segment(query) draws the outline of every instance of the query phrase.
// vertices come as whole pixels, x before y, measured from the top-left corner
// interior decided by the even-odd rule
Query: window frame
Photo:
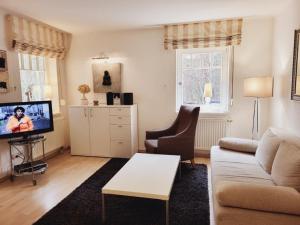
[[[228,47],[216,47],[214,48],[200,48],[180,49],[176,49],[176,112],[179,112],[180,106],[183,105],[183,81],[182,70],[183,72],[182,63],[182,55],[184,54],[203,53],[222,52],[224,56],[222,60],[222,64],[221,87],[220,94],[221,104],[223,109],[216,109],[218,108],[213,109],[212,105],[208,106],[201,104],[189,104],[187,105],[199,106],[201,107],[200,114],[210,114],[208,115],[215,114],[219,115],[222,114],[226,114],[229,112],[230,94],[230,85],[231,73],[230,75],[231,68],[232,52],[232,48]]]
[[[18,53],[19,66],[20,82],[22,82],[22,80],[21,75],[22,71],[29,71],[37,73],[43,73],[44,78],[44,82],[38,85],[42,88],[43,89],[40,89],[44,91],[44,87],[48,85],[52,86],[54,84],[51,84],[49,76],[49,66],[50,62],[49,62],[47,57],[45,56],[36,56],[27,53]],[[58,65],[58,61],[56,58],[56,66],[55,70],[56,70],[57,87],[58,95],[58,99],[55,99],[58,101],[58,105],[57,112],[53,112],[53,117],[57,117],[61,116],[62,112],[61,106],[60,103],[61,90],[60,77]],[[25,55],[27,55],[28,63],[29,68],[25,68],[24,59]],[[36,58],[36,67],[35,69],[33,68],[32,59],[33,56]],[[39,57],[42,57],[43,65],[44,66],[40,67]],[[43,101],[47,99],[45,97],[43,93],[42,99],[38,100]],[[23,99],[23,90],[21,94],[22,100],[23,101],[27,101],[27,99]],[[53,97],[50,99],[53,105]],[[22,91],[22,83],[20,83],[21,89]]]

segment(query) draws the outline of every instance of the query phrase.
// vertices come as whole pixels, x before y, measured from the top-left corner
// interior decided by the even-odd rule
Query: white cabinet
[[[110,143],[106,140],[109,140],[110,136],[109,129],[109,125],[107,121],[109,120],[109,112],[108,108],[99,108],[93,107],[95,108],[89,108],[90,131],[90,154],[93,156],[97,156],[110,157]]]
[[[70,133],[71,141],[71,154],[74,155],[92,156],[111,157],[131,157],[138,149],[137,124],[137,105],[127,106],[123,105],[113,106],[103,105],[101,106],[71,106],[69,109]]]
[[[82,155],[86,156],[90,155],[90,149],[89,151],[90,145],[89,140],[90,136],[89,132],[89,124],[88,109],[85,107],[74,107],[70,109],[69,114],[69,120],[70,120],[69,124],[72,150],[72,154],[75,155]]]

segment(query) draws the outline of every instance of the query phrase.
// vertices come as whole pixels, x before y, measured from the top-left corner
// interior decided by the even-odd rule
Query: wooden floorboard
[[[49,168],[44,175],[38,176],[37,181],[37,185],[33,187],[31,180],[31,176],[23,177],[17,177],[14,182],[6,181],[0,184],[0,225],[30,225],[38,219],[44,214],[56,205],[91,175],[106,163],[110,159],[104,158],[72,156],[67,152],[66,152],[48,160]],[[203,163],[208,165],[208,169],[210,170],[210,162],[208,158],[195,158],[196,163]]]

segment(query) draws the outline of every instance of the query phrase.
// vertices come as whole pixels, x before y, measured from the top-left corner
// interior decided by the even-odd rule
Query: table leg
[[[181,165],[182,163],[180,161],[179,166],[179,177],[181,180]]]
[[[166,225],[169,225],[169,202],[167,199],[166,204],[166,216],[165,214],[166,218]]]
[[[102,223],[104,224],[106,219],[105,216],[105,196],[106,195],[102,194]]]

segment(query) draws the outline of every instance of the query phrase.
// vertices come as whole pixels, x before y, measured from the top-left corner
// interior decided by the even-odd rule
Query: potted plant
[[[82,94],[81,103],[83,105],[88,105],[88,99],[87,99],[85,94],[89,93],[90,91],[90,87],[86,84],[81,84],[80,86],[79,84],[78,91]]]

